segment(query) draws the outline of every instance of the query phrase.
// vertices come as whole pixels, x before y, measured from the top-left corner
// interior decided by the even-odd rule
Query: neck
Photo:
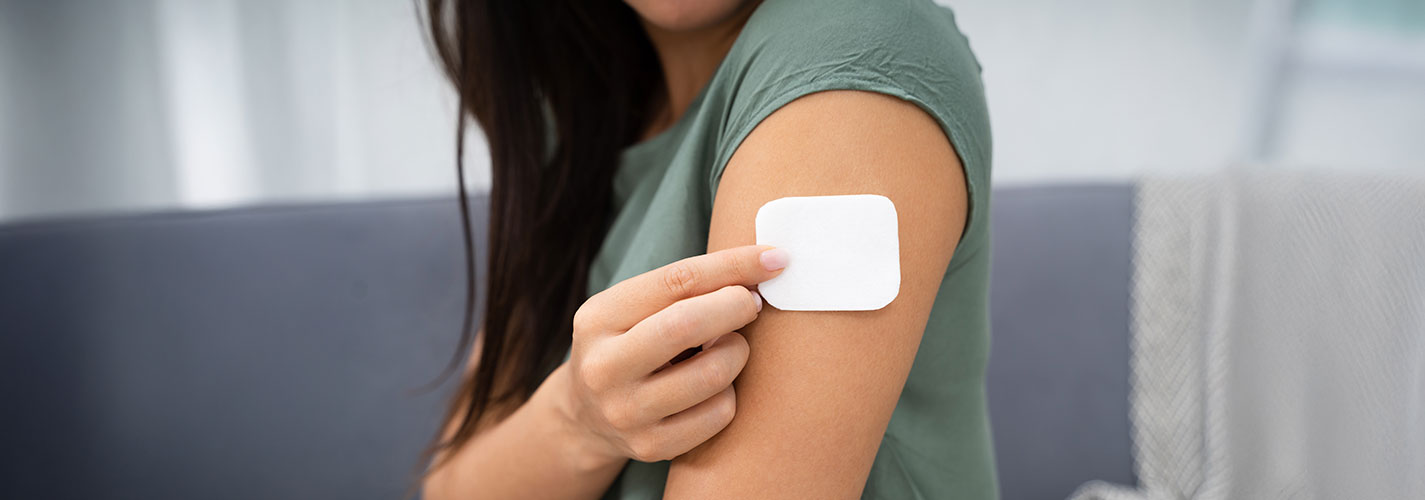
[[[749,2],[733,15],[715,24],[693,30],[681,31],[667,31],[644,22],[645,28],[662,65],[664,80],[664,102],[657,106],[659,110],[645,134],[645,138],[653,136],[671,126],[683,115],[701,90],[705,87],[732,46],[746,21],[759,2]]]

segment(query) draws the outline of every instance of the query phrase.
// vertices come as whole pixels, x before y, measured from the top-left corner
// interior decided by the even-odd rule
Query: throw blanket
[[[1295,173],[1250,173],[1183,179],[1148,179],[1140,184],[1135,232],[1132,417],[1138,486],[1132,487],[1089,482],[1073,496],[1085,499],[1425,499],[1425,178]]]

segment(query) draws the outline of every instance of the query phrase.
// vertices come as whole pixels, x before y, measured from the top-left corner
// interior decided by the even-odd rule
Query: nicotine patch
[[[900,277],[897,213],[891,200],[881,195],[843,195],[837,196],[787,197],[768,202],[759,209],[755,219],[757,244],[785,249],[789,257],[788,264],[780,275],[759,285],[758,291],[767,303],[778,309],[793,311],[860,311],[881,309],[895,299],[899,292]]]

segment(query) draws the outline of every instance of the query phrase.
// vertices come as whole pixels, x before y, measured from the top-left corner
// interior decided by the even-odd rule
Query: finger
[[[668,417],[654,426],[651,431],[664,449],[662,454],[670,458],[674,458],[687,452],[711,438],[730,424],[736,413],[736,397],[734,387],[728,387],[704,401],[684,411]]]
[[[585,307],[595,306],[596,310],[616,312],[601,318],[607,331],[622,332],[648,317],[680,300],[706,294],[730,285],[754,286],[779,274],[789,261],[785,250],[755,245],[732,248],[681,260],[625,280],[590,298]]]
[[[761,306],[761,297],[739,285],[734,285],[709,293],[680,301],[646,318],[622,335],[608,339],[624,356],[624,361],[632,372],[645,374],[651,373],[687,349],[707,343],[716,338],[740,328],[755,320]]]
[[[742,335],[732,332],[716,339],[701,352],[688,360],[654,374],[635,390],[635,396],[650,415],[656,415],[661,418],[683,411],[715,395],[730,385],[746,364],[749,352],[748,343]]]

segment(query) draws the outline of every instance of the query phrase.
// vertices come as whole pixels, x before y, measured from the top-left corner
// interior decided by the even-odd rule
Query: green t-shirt
[[[998,497],[984,387],[984,373],[988,355],[989,187],[991,156],[990,131],[977,62],[955,24],[952,12],[927,0],[766,0],[752,15],[711,80],[677,124],[661,134],[625,150],[614,183],[614,216],[610,231],[590,270],[589,293],[596,293],[617,282],[683,258],[705,253],[713,201],[722,171],[735,149],[760,121],[790,101],[817,91],[850,89],[882,93],[913,102],[936,119],[962,159],[970,197],[970,218],[940,287],[909,377],[874,461],[864,493],[865,498],[985,499]],[[630,462],[605,497],[613,499],[657,499],[663,494],[669,463]]]

